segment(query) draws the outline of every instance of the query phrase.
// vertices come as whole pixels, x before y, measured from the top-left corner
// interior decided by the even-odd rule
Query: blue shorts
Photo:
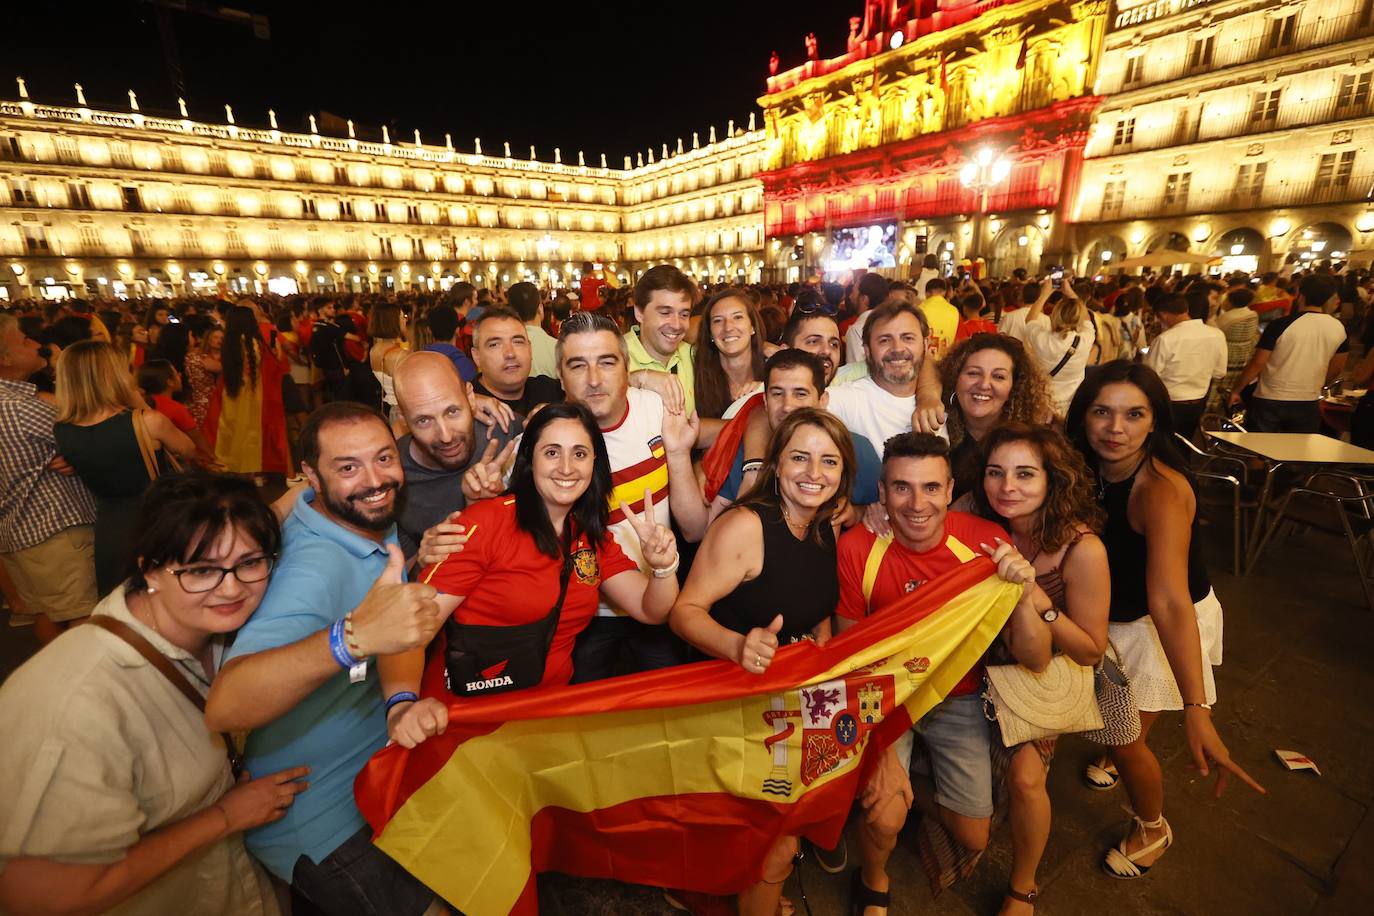
[[[925,745],[929,756],[936,803],[956,813],[971,818],[990,818],[994,810],[991,760],[992,724],[985,716],[981,691],[966,695],[949,697],[925,715],[915,726]]]

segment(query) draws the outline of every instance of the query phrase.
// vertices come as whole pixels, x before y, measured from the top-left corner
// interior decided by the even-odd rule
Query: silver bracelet
[[[663,579],[673,575],[679,569],[680,556],[675,558],[670,566],[662,568],[658,568],[650,567],[653,577],[657,579]]]

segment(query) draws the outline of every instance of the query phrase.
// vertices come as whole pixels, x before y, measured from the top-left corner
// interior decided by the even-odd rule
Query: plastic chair
[[[1374,611],[1374,584],[1371,580],[1371,567],[1374,561],[1374,476],[1348,471],[1323,470],[1309,475],[1302,483],[1285,494],[1255,546],[1249,562],[1251,569],[1281,523],[1300,524],[1344,535],[1351,549],[1368,607]],[[1319,511],[1321,502],[1334,510],[1340,525],[1332,524],[1331,514]],[[1293,497],[1308,497],[1295,505]]]
[[[1205,452],[1179,433],[1173,434],[1184,447],[1184,453],[1193,477],[1200,480],[1226,484],[1231,490],[1230,502],[1233,528],[1233,573],[1238,576],[1243,574],[1242,558],[1245,529],[1243,518],[1243,481],[1247,470],[1246,463],[1240,458],[1224,455],[1216,455]],[[1233,463],[1239,467],[1241,478],[1211,469],[1214,463]]]

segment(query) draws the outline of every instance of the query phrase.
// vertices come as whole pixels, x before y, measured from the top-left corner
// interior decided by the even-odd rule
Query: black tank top
[[[763,566],[758,576],[737,586],[733,592],[716,602],[711,610],[711,617],[728,629],[743,634],[754,628],[766,628],[777,614],[783,614],[784,624],[779,636],[780,645],[798,641],[834,612],[839,600],[836,546],[832,528],[828,523],[821,526],[821,544],[809,536],[799,541],[792,533],[777,507],[748,505],[740,509],[754,512],[762,522],[764,549]]]
[[[1113,622],[1131,622],[1146,616],[1149,612],[1147,596],[1147,550],[1145,537],[1132,529],[1128,517],[1128,507],[1131,491],[1139,469],[1129,477],[1116,483],[1101,481],[1101,502],[1108,515],[1101,539],[1106,548],[1110,566],[1111,590],[1109,620]],[[1205,598],[1211,587],[1202,553],[1196,510],[1192,522],[1188,559],[1188,583],[1190,598],[1195,604]]]

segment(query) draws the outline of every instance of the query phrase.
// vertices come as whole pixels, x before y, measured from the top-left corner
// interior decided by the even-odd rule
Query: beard
[[[389,529],[394,523],[400,507],[400,498],[393,499],[389,506],[373,508],[368,507],[362,500],[390,490],[399,491],[400,483],[391,482],[377,488],[367,489],[348,494],[335,493],[326,483],[322,492],[318,494],[333,516],[368,531],[383,532]]]
[[[910,350],[892,352],[885,355],[879,367],[879,372],[883,379],[891,384],[907,384],[916,378],[919,371],[920,365]],[[911,369],[905,372],[900,372],[889,368],[889,362],[909,361]]]
[[[474,437],[472,431],[466,433],[448,442],[436,442],[432,444],[423,442],[412,434],[411,440],[414,446],[424,453],[431,463],[448,472],[459,472],[465,469],[472,457],[474,448]],[[458,452],[446,452],[438,449],[450,449],[458,445]]]

